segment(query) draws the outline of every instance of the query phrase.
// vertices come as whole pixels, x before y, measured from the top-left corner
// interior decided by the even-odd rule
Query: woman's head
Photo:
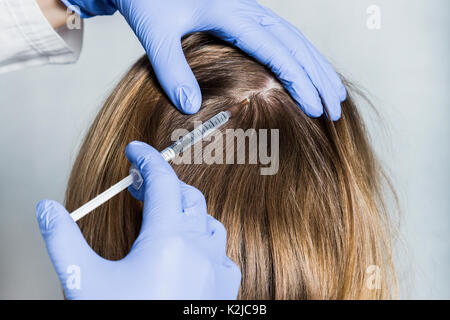
[[[198,160],[193,162],[172,165],[180,179],[202,191],[207,201],[208,212],[224,224],[228,232],[228,256],[240,266],[243,275],[239,298],[250,299],[307,299],[390,298],[395,279],[391,261],[389,223],[382,197],[383,176],[370,147],[358,111],[350,98],[342,104],[342,118],[334,124],[326,116],[316,119],[309,118],[298,108],[278,80],[264,67],[239,51],[210,36],[195,34],[183,39],[183,50],[202,90],[203,102],[201,110],[196,115],[183,115],[173,107],[159,86],[145,57],[139,60],[121,81],[102,108],[89,131],[74,165],[66,195],[66,208],[72,211],[125,176],[130,165],[124,156],[124,148],[132,140],[142,140],[161,150],[171,144],[174,131],[181,128],[192,130],[195,121],[204,121],[246,98],[251,101],[220,130],[240,129],[244,132],[266,132],[270,158],[278,160],[275,174],[263,175],[261,169],[267,167],[267,163],[249,161],[250,140],[222,139],[223,163],[212,163]],[[127,254],[139,233],[142,205],[126,191],[78,222],[84,235],[94,250],[107,259],[120,259]],[[246,150],[245,164],[230,164],[230,152],[233,160],[241,150]],[[220,139],[214,139],[216,160]],[[381,288],[373,288],[373,279],[380,284]],[[277,140],[270,139],[277,132]],[[208,149],[206,140],[202,145]]]

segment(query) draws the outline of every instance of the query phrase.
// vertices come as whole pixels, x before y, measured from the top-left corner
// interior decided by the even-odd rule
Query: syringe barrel
[[[229,119],[231,115],[229,111],[222,111],[184,136],[162,151],[161,154],[166,161],[170,161],[182,152],[185,151],[195,144],[200,141],[225,124]]]

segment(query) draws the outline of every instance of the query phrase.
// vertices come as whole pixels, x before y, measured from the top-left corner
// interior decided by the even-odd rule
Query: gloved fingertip
[[[332,121],[336,121],[340,120],[341,116],[341,112],[340,111],[331,117]]]
[[[333,121],[337,121],[341,118],[342,114],[342,110],[341,103],[337,103],[336,107],[333,110],[333,111],[330,116]]]
[[[51,200],[44,199],[39,201],[36,206],[36,216],[39,222],[40,219],[41,220],[47,211]]]
[[[329,118],[333,121],[338,121],[341,117],[341,111],[340,109],[338,110],[333,111],[335,112],[330,112],[329,114]],[[328,115],[328,112],[327,113]]]
[[[202,192],[196,188],[181,181],[180,180],[181,197],[183,210],[185,210],[186,215],[193,215],[200,216],[202,215],[207,216],[207,210],[206,201]]]
[[[296,103],[299,108],[308,116],[313,118],[317,118],[321,116],[324,112],[322,102],[320,98],[319,94],[316,89],[312,86],[307,86],[301,87],[296,85],[296,83],[301,83],[301,81],[297,81],[291,86],[287,88],[290,94]]]
[[[326,106],[326,110],[325,111],[327,116],[330,120],[335,121],[339,120],[341,116],[341,102],[339,98],[335,95],[331,94],[327,94],[325,102]]]
[[[51,222],[55,219],[56,215],[60,210],[57,208],[65,210],[60,204],[55,201],[51,200],[42,200],[40,201],[39,201],[36,207],[36,215],[40,229],[43,231],[47,230],[51,228]]]
[[[146,143],[138,141],[134,141],[129,143],[125,149],[125,154],[130,163],[135,165],[140,172],[140,173],[145,182],[154,169],[157,168],[159,173],[163,172],[167,173],[174,174],[172,167],[170,166],[168,162],[164,160],[159,151],[154,148]]]
[[[129,152],[133,147],[141,147],[147,145],[144,142],[136,140],[134,140],[129,143],[128,144],[125,149],[125,152]]]
[[[135,140],[133,141],[132,141],[127,145],[134,145],[143,146],[147,145],[146,143],[141,141]]]
[[[188,114],[192,114],[197,113],[201,106],[201,93],[195,92],[200,90],[192,89],[187,86],[183,86],[179,88],[178,87],[177,91],[178,109],[184,113]]]
[[[141,153],[139,151],[148,146],[146,143],[139,141],[136,140],[131,142],[126,146],[125,151],[125,155],[127,158],[131,163],[135,163],[137,160],[137,153]]]
[[[319,105],[315,104],[313,105],[308,103],[302,102],[300,103],[299,104],[300,108],[304,111],[306,115],[312,118],[317,118],[323,115],[323,108],[322,104]]]
[[[342,102],[346,100],[347,96],[347,90],[345,86],[343,85],[342,85],[338,93],[340,101]]]

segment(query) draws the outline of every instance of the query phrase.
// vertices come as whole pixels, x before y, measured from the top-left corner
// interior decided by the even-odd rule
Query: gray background
[[[389,171],[399,195],[402,212],[400,223],[401,231],[397,260],[403,298],[450,298],[449,215],[449,129],[449,24],[450,0],[266,0],[261,2],[295,24],[346,77],[367,89],[382,119],[365,114],[376,151]],[[105,98],[126,70],[144,52],[119,14],[112,17],[99,17],[85,22],[85,41],[80,60],[74,65],[41,67],[0,75],[0,215],[0,299],[61,298],[61,291],[36,224],[34,209],[38,199],[51,198],[62,201],[70,169],[83,135]],[[382,30],[368,30],[366,9],[373,3],[381,7]]]

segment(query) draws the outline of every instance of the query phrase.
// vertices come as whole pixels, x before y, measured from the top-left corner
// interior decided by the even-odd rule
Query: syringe
[[[162,151],[161,154],[166,161],[171,161],[178,155],[206,137],[225,124],[233,116],[238,113],[242,106],[249,104],[249,99],[245,99],[245,100],[225,111],[219,113],[202,124],[190,132]],[[143,179],[138,169],[134,166],[132,166],[127,177],[117,183],[82,206],[71,213],[72,220],[77,221],[122,191],[131,186],[136,190],[139,190],[143,184]]]

